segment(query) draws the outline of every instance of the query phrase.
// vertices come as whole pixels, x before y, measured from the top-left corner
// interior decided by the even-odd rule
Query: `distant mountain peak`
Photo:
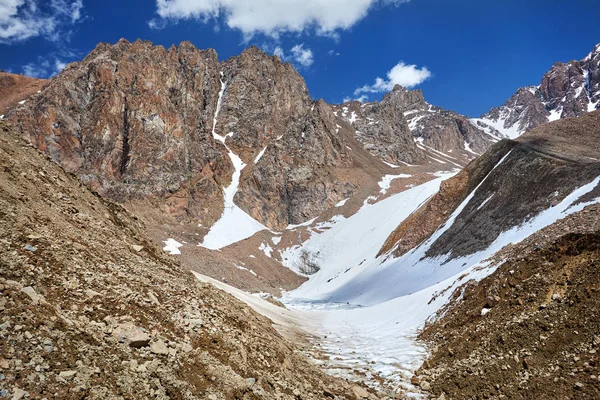
[[[600,44],[596,44],[589,54],[580,61],[556,62],[542,78],[540,85],[519,88],[504,105],[491,110],[477,119],[472,119],[476,123],[494,129],[504,136],[514,138],[544,123],[553,121],[562,118],[578,116],[584,113],[598,109],[600,104]]]

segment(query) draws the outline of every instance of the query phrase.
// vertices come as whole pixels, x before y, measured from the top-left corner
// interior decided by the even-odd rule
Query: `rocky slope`
[[[428,256],[449,255],[453,257],[460,257],[486,249],[503,233],[545,210],[560,203],[576,189],[592,181],[600,175],[600,163],[597,158],[600,153],[600,110],[577,118],[571,118],[544,125],[522,136],[516,141],[501,141],[457,175],[444,183],[440,192],[399,226],[383,247],[381,253],[392,251],[396,255],[403,254],[430,236],[452,216],[452,225],[441,234],[429,248]],[[589,196],[599,195],[597,187]]]
[[[576,116],[598,109],[600,104],[600,43],[583,59],[566,63],[557,62],[552,67],[543,77],[540,85],[521,88],[502,106],[494,109],[478,118],[471,120],[475,125],[492,133],[498,131],[510,138],[514,138],[544,123],[562,118]]]
[[[78,175],[95,190],[113,200],[122,201],[152,200],[165,213],[181,220],[210,226],[219,218],[224,208],[223,188],[233,186],[235,202],[252,217],[272,228],[281,228],[291,223],[303,222],[354,193],[362,180],[378,178],[386,166],[371,160],[364,162],[364,155],[352,155],[350,146],[336,127],[332,110],[327,104],[311,100],[302,77],[291,66],[252,47],[230,60],[220,63],[214,50],[198,50],[188,42],[168,49],[140,41],[133,43],[122,40],[115,45],[101,44],[80,63],[74,63],[50,82],[40,94],[10,113],[9,118],[32,143],[66,168]],[[233,177],[243,168],[239,182]]]
[[[463,399],[478,397],[491,398],[551,398],[594,399],[600,396],[600,373],[598,356],[600,349],[599,322],[596,317],[600,307],[599,298],[598,261],[600,254],[600,238],[598,230],[585,233],[569,234],[544,245],[530,244],[518,252],[504,252],[505,261],[498,270],[478,284],[468,283],[456,292],[461,300],[449,308],[441,319],[428,326],[420,336],[432,346],[433,354],[412,380],[429,388],[434,398]],[[595,217],[596,230],[598,226],[598,210],[594,209],[583,215]],[[564,232],[565,224],[552,228]]]
[[[21,75],[13,74],[0,71],[0,119],[3,119],[9,110],[19,105],[19,102],[26,101],[27,98],[41,90],[46,83],[46,80],[32,78]]]
[[[336,113],[340,118],[354,127],[356,136],[372,154],[392,164],[413,164],[426,163],[447,164],[451,167],[461,167],[486,150],[496,141],[500,139],[500,134],[487,134],[487,131],[474,126],[466,117],[430,104],[425,101],[421,90],[409,90],[397,85],[392,91],[384,96],[381,102],[361,103],[357,101],[348,102],[335,107]]]
[[[198,281],[177,263],[157,249],[145,235],[143,224],[120,206],[102,199],[90,191],[73,175],[68,174],[27,145],[5,123],[0,123],[0,371],[0,396],[13,398],[116,399],[120,398],[197,399],[308,399],[373,397],[364,390],[326,376],[302,357],[271,327],[271,323],[228,295]]]

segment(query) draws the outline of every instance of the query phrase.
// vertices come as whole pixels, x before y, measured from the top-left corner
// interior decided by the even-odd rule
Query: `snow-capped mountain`
[[[471,120],[474,125],[491,133],[496,131],[509,138],[515,138],[541,124],[562,118],[577,116],[598,109],[600,105],[600,44],[597,44],[594,48],[586,57],[579,61],[571,61],[567,63],[557,62],[552,67],[543,77],[540,85],[519,88],[513,96],[502,106],[491,110],[479,118],[475,118]]]

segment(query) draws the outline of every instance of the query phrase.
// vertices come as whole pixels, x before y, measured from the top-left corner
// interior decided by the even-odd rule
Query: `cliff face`
[[[219,91],[219,64],[215,51],[197,51],[189,42],[168,50],[142,41],[131,44],[124,40],[113,46],[101,44],[81,62],[73,64],[51,81],[43,92],[9,115],[20,130],[36,147],[49,155],[68,170],[77,174],[93,189],[110,198],[119,201],[142,198],[160,198],[165,211],[176,216],[187,215],[200,218],[209,204],[211,209],[222,207],[221,182],[227,182],[233,169],[224,148],[214,141],[210,133]]]
[[[336,126],[332,109],[324,103],[311,101],[304,81],[291,66],[252,47],[235,57],[221,64],[213,50],[198,50],[188,42],[169,49],[139,41],[132,43],[122,40],[114,46],[101,44],[81,62],[72,64],[29,101],[9,114],[9,118],[32,143],[66,168],[80,176],[93,189],[113,200],[121,201],[154,200],[168,214],[183,220],[198,220],[207,227],[217,220],[223,210],[223,189],[231,184],[235,169],[230,154],[238,155],[245,164],[234,201],[253,217],[275,229],[311,218],[350,194],[356,186],[356,179],[343,177],[332,170],[354,165],[347,146]]]

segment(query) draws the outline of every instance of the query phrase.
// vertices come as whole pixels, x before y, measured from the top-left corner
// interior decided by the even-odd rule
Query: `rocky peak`
[[[443,168],[462,167],[477,155],[483,153],[498,137],[488,134],[485,130],[470,122],[466,117],[427,103],[421,90],[409,90],[397,84],[392,91],[384,95],[381,102],[361,103],[357,101],[348,102],[336,107],[337,115],[349,122],[355,128],[356,136],[372,154],[390,163],[429,164],[441,164]]]
[[[406,111],[412,109],[418,108],[426,104],[426,103],[421,89],[413,90],[409,90],[397,84],[392,91],[385,94],[382,99],[381,103],[393,104],[401,110]]]
[[[584,113],[598,109],[600,102],[600,43],[584,59],[565,63],[557,62],[551,68],[542,78],[540,86],[535,87],[531,86],[518,89],[516,93],[502,106],[491,110],[476,121],[498,131],[507,137],[514,138],[544,123],[562,118],[578,116]]]

